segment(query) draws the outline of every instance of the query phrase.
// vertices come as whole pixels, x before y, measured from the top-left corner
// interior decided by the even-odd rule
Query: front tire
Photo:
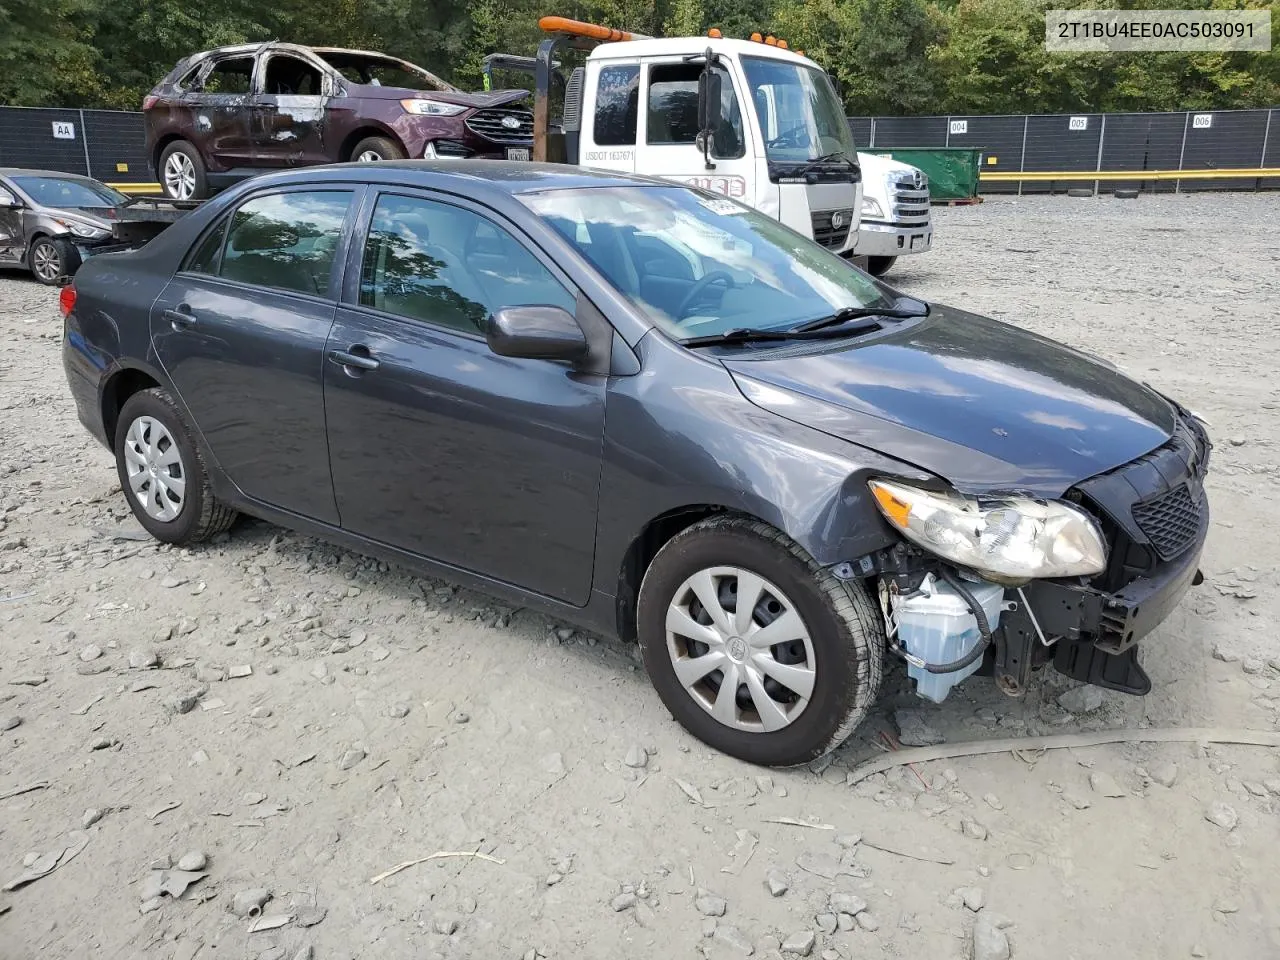
[[[73,275],[81,262],[80,254],[73,243],[62,237],[47,237],[39,237],[31,243],[28,253],[27,264],[36,280],[42,284],[51,286],[60,284],[64,279]]]
[[[405,159],[407,152],[397,143],[388,137],[377,136],[366,138],[358,143],[353,150],[351,159],[356,162],[375,162]]]
[[[167,198],[180,200],[201,200],[208,196],[206,168],[199,151],[190,142],[178,140],[168,145],[162,153],[159,164],[162,191]]]
[[[868,258],[867,270],[874,276],[881,277],[885,275],[896,261],[897,257],[885,256],[872,256]]]
[[[134,393],[125,403],[119,416],[114,445],[120,482],[130,508],[143,527],[157,539],[170,544],[187,544],[202,541],[229,528],[237,517],[236,511],[220,503],[213,495],[204,461],[175,402],[164,390],[157,388]]]
[[[885,642],[883,624],[869,596],[858,583],[839,581],[790,538],[766,524],[746,518],[723,516],[703,521],[674,536],[657,554],[643,577],[638,604],[638,631],[646,669],[662,700],[680,724],[700,740],[725,753],[751,763],[782,766],[802,764],[827,754],[845,740],[863,719],[879,691]],[[739,616],[738,596],[750,597],[750,610],[744,605]]]

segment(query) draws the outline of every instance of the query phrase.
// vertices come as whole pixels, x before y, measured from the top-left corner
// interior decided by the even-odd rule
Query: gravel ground
[[[1011,198],[937,212],[938,246],[890,275],[903,289],[1009,320],[1110,358],[1205,415],[1217,442],[1209,485],[1216,516],[1203,567],[1208,578],[1143,646],[1155,687],[1149,697],[1063,695],[1069,685],[1051,672],[1015,701],[975,677],[937,708],[914,699],[899,668],[890,671],[878,710],[828,766],[771,773],[707,751],[666,716],[630,648],[260,523],[243,523],[212,546],[180,551],[137,539],[109,457],[79,427],[62,376],[55,294],[13,274],[0,279],[0,798],[0,885],[56,862],[54,871],[0,899],[2,957],[207,958],[521,958],[754,956],[1004,958],[1280,956],[1280,764],[1274,748],[1137,744],[931,762],[848,786],[846,772],[902,724],[951,741],[1125,727],[1194,726],[1275,731],[1280,701],[1277,407],[1280,194],[1109,199]],[[373,884],[389,867],[438,852],[471,854],[430,859]]]

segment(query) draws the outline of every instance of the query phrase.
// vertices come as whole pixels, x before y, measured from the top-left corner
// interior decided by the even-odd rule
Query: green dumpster
[[[886,149],[868,149],[861,152],[890,157],[897,161],[917,167],[929,177],[931,201],[971,199],[977,197],[982,150],[970,148],[946,148],[902,147]]]

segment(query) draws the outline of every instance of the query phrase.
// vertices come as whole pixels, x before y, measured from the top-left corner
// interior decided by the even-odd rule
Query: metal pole
[[[1259,166],[1260,170],[1265,168],[1268,142],[1272,116],[1275,110],[1268,110],[1266,125],[1264,129],[1264,136],[1263,140]],[[1255,189],[1261,189],[1261,177],[1259,177],[1256,184]]]
[[[1019,173],[1025,172],[1025,158],[1029,120],[1029,115],[1024,115],[1024,127],[1021,151]],[[1018,182],[1018,196],[1022,196],[1023,186],[1023,182],[1021,177]]]
[[[951,117],[948,115],[947,120],[946,138],[944,144],[945,147],[949,148],[950,142],[950,135]]]
[[[1104,113],[1101,118],[1100,132],[1096,167],[1094,172],[1100,172],[1102,168],[1102,161],[1105,135],[1106,117]],[[1100,181],[1095,178],[1094,185],[1094,195],[1095,197],[1099,194]]]
[[[1183,163],[1188,130],[1191,118],[1191,114],[1189,112],[1184,115],[1184,128],[1179,160],[1179,171],[1183,170]],[[1175,181],[1175,193],[1180,193],[1180,179]]]
[[[85,175],[92,178],[92,174],[85,122],[84,109],[78,110],[79,117],[80,135],[84,154],[85,166]]]
[[[870,119],[870,141],[868,146],[871,148],[875,148],[876,120],[875,116]]]

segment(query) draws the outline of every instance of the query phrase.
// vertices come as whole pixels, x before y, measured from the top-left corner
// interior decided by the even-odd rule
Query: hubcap
[[[165,186],[170,196],[179,199],[191,199],[195,191],[195,171],[193,162],[185,153],[175,152],[170,155],[165,162],[164,175]]]
[[[372,150],[366,150],[358,155],[356,158],[357,162],[379,162],[383,159],[380,154]]]
[[[39,242],[32,251],[32,259],[31,270],[42,280],[51,281],[57,278],[61,271],[60,257],[56,248],[51,242]]]
[[[688,579],[677,589],[667,612],[666,627],[667,648],[678,679],[695,702],[725,726],[748,732],[772,732],[788,726],[805,710],[814,691],[816,662],[810,633],[792,601],[774,584],[747,569],[727,566],[704,569]]]
[[[164,425],[154,418],[143,416],[133,420],[128,430],[124,447],[124,456],[130,492],[147,515],[162,522],[169,522],[177,518],[185,504],[185,469],[176,443]]]

